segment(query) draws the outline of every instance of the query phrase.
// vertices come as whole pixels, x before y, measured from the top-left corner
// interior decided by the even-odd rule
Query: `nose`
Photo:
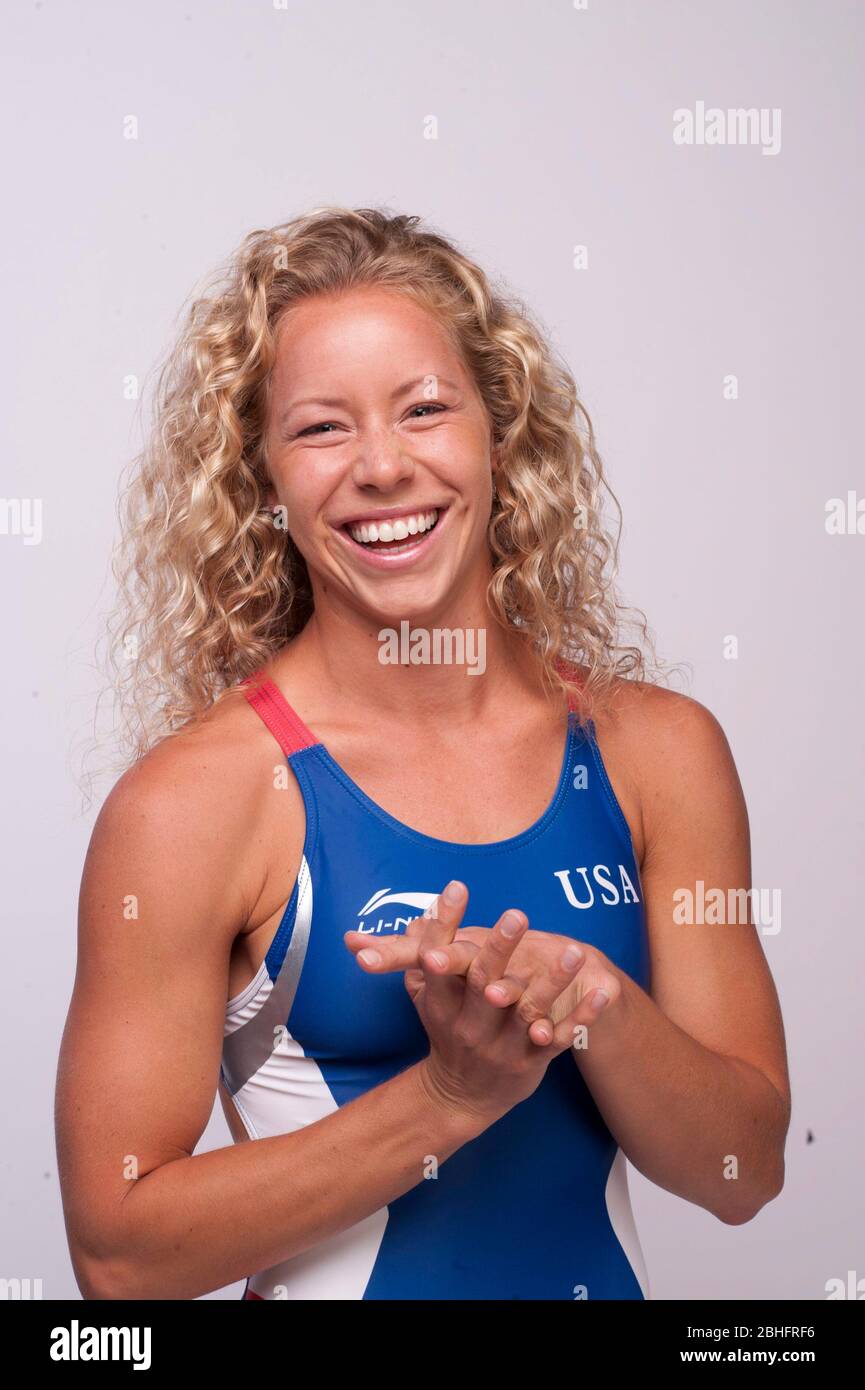
[[[383,426],[379,428],[369,428],[360,436],[357,453],[352,465],[352,479],[359,488],[371,488],[382,491],[390,490],[401,482],[411,478],[415,470],[415,465],[395,431]]]

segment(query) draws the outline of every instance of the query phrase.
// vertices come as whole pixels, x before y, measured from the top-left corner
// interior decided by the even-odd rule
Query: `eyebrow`
[[[289,414],[300,407],[306,405],[314,405],[332,408],[340,408],[347,407],[348,403],[344,398],[319,396],[302,398],[290,403],[280,415],[280,427],[284,423]],[[422,376],[417,377],[405,382],[394,390],[390,395],[389,400],[393,402],[417,387],[425,384],[431,376],[438,382],[456,391],[460,389],[457,383],[447,377],[434,373],[428,373]],[[436,400],[434,396],[429,400]]]

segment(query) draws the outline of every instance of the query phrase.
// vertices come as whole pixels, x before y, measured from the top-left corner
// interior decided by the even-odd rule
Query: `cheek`
[[[275,489],[280,503],[285,507],[292,527],[309,535],[335,484],[337,470],[332,461],[328,464],[322,456],[316,459],[314,451],[310,450],[305,457],[301,452],[289,459],[284,459],[274,468]]]
[[[487,436],[476,423],[464,422],[432,430],[423,437],[415,437],[409,447],[415,458],[435,466],[440,477],[464,493],[479,491],[486,485],[490,472],[490,450]]]
[[[279,524],[283,533],[287,535],[304,558],[308,559],[317,547],[316,521],[318,512],[314,496],[306,489],[287,485],[283,477],[277,481],[274,489],[276,496],[276,506],[282,509]]]

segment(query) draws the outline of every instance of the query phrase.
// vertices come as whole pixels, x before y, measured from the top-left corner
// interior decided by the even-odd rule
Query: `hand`
[[[513,991],[519,984],[526,985],[530,972],[551,965],[573,944],[584,954],[576,976],[553,1003],[547,1018],[532,1025],[528,1034],[542,1046],[549,1036],[544,1027],[551,1028],[584,1003],[579,1022],[588,1027],[611,1005],[618,1001],[622,992],[621,976],[617,967],[595,947],[560,934],[527,930],[518,941],[508,968],[510,991],[500,999],[502,1003],[513,1003]],[[367,973],[386,973],[405,970],[407,987],[420,982],[419,955],[423,918],[415,918],[408,926],[405,934],[376,938],[373,945],[368,934],[352,931],[345,933],[345,943]],[[490,928],[470,926],[457,930],[452,943],[441,946],[450,966],[463,972],[490,934]]]
[[[622,992],[621,976],[617,967],[596,947],[560,934],[529,930],[520,941],[512,957],[510,973],[521,978],[527,970],[538,969],[550,963],[570,945],[576,945],[583,954],[583,960],[574,979],[553,1004],[549,1019],[554,1025],[586,1001],[595,1018],[604,1010],[618,1001]],[[478,947],[482,945],[488,929],[476,926],[462,929],[457,935],[457,942],[465,939]]]
[[[557,938],[558,948],[529,949],[519,975],[510,967],[529,925],[524,914],[514,909],[505,912],[491,930],[483,930],[483,941],[455,940],[468,896],[463,884],[454,883],[452,900],[442,894],[432,909],[409,925],[407,938],[388,938],[387,946],[398,947],[411,964],[406,973],[406,987],[429,1036],[431,1048],[426,1068],[427,1083],[440,1101],[493,1120],[534,1092],[551,1060],[572,1044],[577,1027],[593,1020],[585,1003],[566,1010],[561,1002],[585,958],[584,949],[568,938]],[[362,968],[385,971],[405,968],[377,949],[369,947],[366,934],[346,933],[346,944],[355,949]]]

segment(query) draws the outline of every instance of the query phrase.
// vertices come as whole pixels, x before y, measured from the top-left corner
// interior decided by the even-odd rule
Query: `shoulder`
[[[649,844],[656,834],[684,819],[702,823],[710,814],[747,830],[747,810],[730,744],[719,721],[712,711],[693,697],[645,682],[618,679],[592,716],[605,760],[610,762],[638,805],[643,844]]]
[[[620,678],[614,682],[608,695],[592,714],[599,732],[628,745],[633,755],[639,747],[651,759],[664,758],[687,767],[696,760],[717,758],[730,750],[720,722],[706,706],[690,696],[645,682]]]
[[[197,828],[203,833],[245,816],[255,806],[261,786],[261,774],[271,753],[270,762],[280,752],[245,701],[231,700],[215,706],[197,721],[154,745],[146,754],[126,770],[111,791],[100,812],[100,821],[133,821],[144,827],[150,825],[194,834]]]
[[[163,883],[173,883],[187,895],[190,884],[198,881],[201,899],[224,903],[240,929],[264,884],[274,835],[274,816],[294,824],[303,807],[293,778],[278,783],[289,795],[275,798],[276,770],[286,765],[279,746],[240,692],[220,701],[196,722],[158,743],[121,775],[102,806],[93,831],[85,866],[85,885],[95,874],[102,882],[119,862],[136,878],[157,869]]]

